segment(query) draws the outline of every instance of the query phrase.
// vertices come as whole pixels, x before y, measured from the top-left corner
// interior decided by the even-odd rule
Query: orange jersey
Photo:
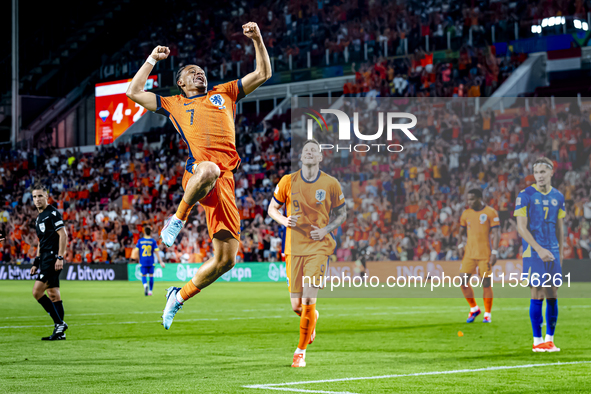
[[[303,179],[300,171],[283,176],[276,188],[274,194],[274,198],[278,203],[287,205],[287,216],[300,215],[296,228],[287,228],[284,254],[298,256],[321,255],[329,256],[334,253],[336,242],[331,234],[327,234],[322,240],[318,241],[313,240],[310,235],[313,225],[319,228],[325,228],[329,223],[329,218],[331,210],[341,207],[345,202],[344,195],[337,179],[319,170],[316,180],[309,182]]]
[[[478,211],[471,209],[466,209],[462,214],[460,220],[460,225],[467,229],[467,245],[466,243],[464,258],[481,260],[490,258],[491,253],[489,233],[491,229],[500,226],[500,223],[497,211],[486,205],[482,210]]]
[[[186,163],[186,170],[193,174],[193,165],[205,161],[210,161],[218,165],[222,171],[232,171],[239,165],[240,161],[235,144],[235,122],[236,102],[245,96],[241,80],[235,80],[230,82],[215,86],[212,90],[204,94],[188,97],[180,95],[168,97],[157,96],[157,108],[155,112],[168,116],[186,144],[189,151],[189,157]]]

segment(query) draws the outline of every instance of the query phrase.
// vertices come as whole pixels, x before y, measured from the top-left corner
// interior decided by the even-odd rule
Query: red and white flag
[[[546,66],[546,71],[550,72],[572,70],[581,69],[581,47],[573,48],[551,51],[546,52],[548,58]]]

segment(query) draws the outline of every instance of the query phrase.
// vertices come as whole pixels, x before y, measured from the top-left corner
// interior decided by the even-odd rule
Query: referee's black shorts
[[[37,280],[48,284],[48,288],[60,288],[59,277],[61,270],[57,271],[55,269],[55,264],[57,260],[57,253],[46,252],[42,252],[38,258],[40,261],[39,272]]]

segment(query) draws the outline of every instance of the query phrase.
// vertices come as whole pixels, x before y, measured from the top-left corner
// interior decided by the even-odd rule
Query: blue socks
[[[154,277],[152,276],[150,276],[149,279],[149,287],[150,293],[153,289],[154,281]]]
[[[546,335],[553,336],[556,326],[558,314],[558,310],[557,299],[547,299],[546,302],[547,307],[546,308]]]
[[[142,283],[144,286],[144,288],[147,284],[147,277],[146,275],[142,275]]]
[[[533,338],[542,338],[542,331],[543,317],[542,312],[543,300],[538,300],[532,299],[530,302],[530,318],[532,326],[533,332]]]

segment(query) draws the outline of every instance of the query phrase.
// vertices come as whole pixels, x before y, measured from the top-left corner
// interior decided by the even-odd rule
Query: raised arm
[[[260,86],[272,76],[271,64],[270,59],[264,44],[260,30],[257,24],[253,22],[249,22],[242,26],[244,35],[252,39],[255,50],[256,60],[256,70],[242,78],[242,86],[246,95],[250,94]]]
[[[169,47],[157,46],[153,51],[146,61],[134,76],[130,84],[126,93],[127,97],[148,110],[153,111],[157,110],[157,96],[153,93],[144,91],[143,89],[152,70],[157,61],[163,60],[167,58],[170,52]]]

